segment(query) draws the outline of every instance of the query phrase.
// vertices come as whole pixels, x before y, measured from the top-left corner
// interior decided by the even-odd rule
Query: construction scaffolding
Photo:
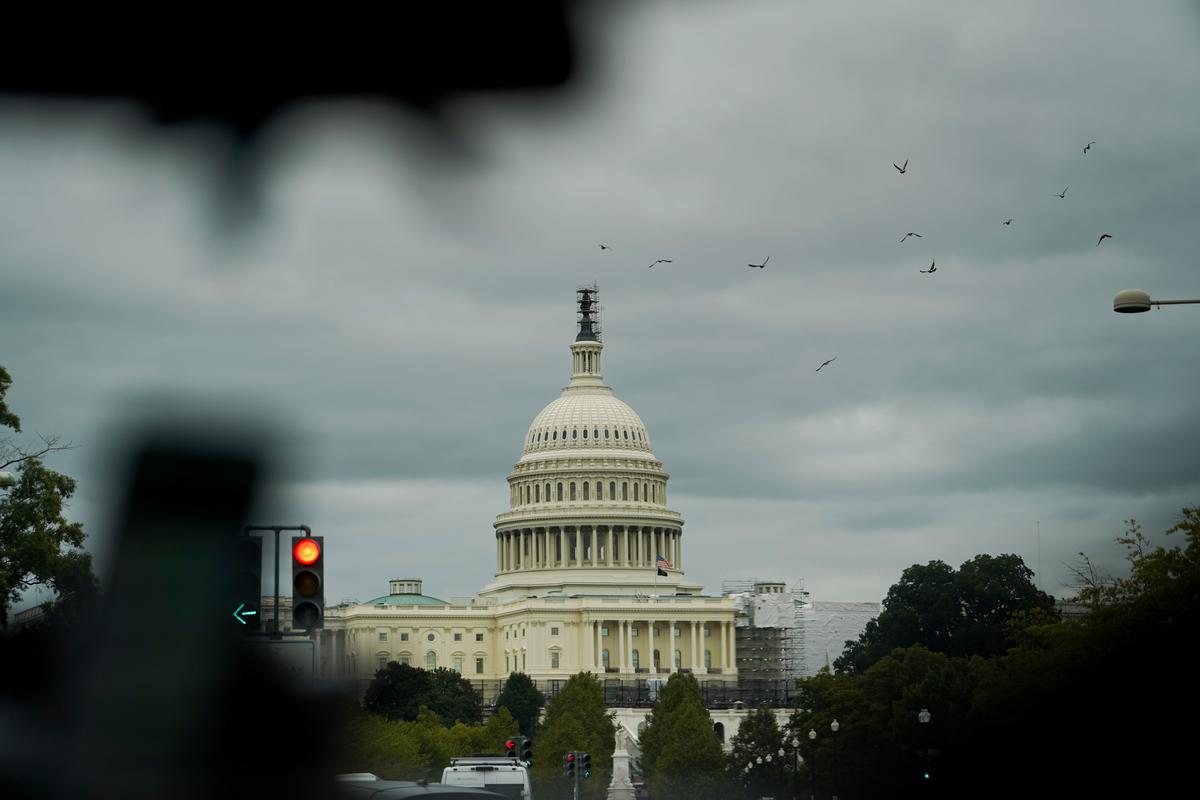
[[[807,674],[803,614],[809,604],[808,593],[798,584],[790,588],[783,582],[752,579],[724,581],[721,594],[733,598],[736,604],[735,623],[737,666],[740,681],[791,681]]]

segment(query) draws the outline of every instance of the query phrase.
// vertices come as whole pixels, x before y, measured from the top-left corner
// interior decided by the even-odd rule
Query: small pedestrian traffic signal
[[[587,753],[581,753],[579,755],[581,778],[591,778],[591,756]]]
[[[577,761],[577,755],[574,751],[563,754],[563,776],[569,778],[574,778],[576,775]]]

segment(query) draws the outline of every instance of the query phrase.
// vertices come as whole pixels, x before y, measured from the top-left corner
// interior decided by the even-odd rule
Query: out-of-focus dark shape
[[[131,98],[142,103],[163,123],[203,118],[222,121],[243,136],[252,134],[279,110],[296,100],[354,96],[386,97],[423,111],[432,111],[439,102],[458,93],[562,86],[571,76],[576,59],[566,0],[511,4],[444,3],[404,5],[383,9],[349,6],[323,9],[320,13],[221,10],[206,6],[182,6],[163,16],[105,7],[73,8],[69,13],[43,6],[22,6],[6,13],[6,43],[0,50],[0,92],[86,98],[99,97]]]
[[[329,744],[333,723],[331,703],[286,683],[246,645],[228,604],[237,578],[230,542],[242,532],[260,479],[261,452],[245,444],[247,437],[193,426],[190,437],[151,435],[132,449],[128,490],[118,519],[116,564],[101,605],[91,617],[52,636],[58,653],[52,660],[34,653],[35,662],[53,669],[39,707],[23,708],[21,759],[0,759],[0,787],[5,797],[139,799],[285,796],[291,798],[329,798],[332,788]]]

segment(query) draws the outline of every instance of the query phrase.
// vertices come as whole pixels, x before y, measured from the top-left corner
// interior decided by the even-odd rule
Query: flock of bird
[[[906,158],[902,166],[892,162],[892,166],[902,175],[907,174],[908,170],[909,159]],[[931,260],[930,268],[917,270],[922,274],[932,274],[937,271],[936,260]],[[911,237],[918,238],[924,238],[922,234],[910,231],[904,234],[900,241],[901,244]],[[769,259],[768,255],[761,264],[750,263],[746,265],[751,268],[765,269]],[[673,263],[673,259],[658,259],[647,266],[651,268],[662,263]],[[838,358],[834,355],[834,358],[824,361],[815,371],[819,372]],[[1111,234],[1103,233],[1099,238],[1096,244],[1097,248],[1106,239],[1113,238]],[[1051,195],[1065,200],[1069,185],[1059,193]],[[1090,141],[1083,149],[1084,155],[1088,154],[1095,141]],[[1013,218],[1006,218],[1001,224],[1010,227],[1014,220]],[[613,250],[610,246],[602,243],[598,247],[603,251]]]

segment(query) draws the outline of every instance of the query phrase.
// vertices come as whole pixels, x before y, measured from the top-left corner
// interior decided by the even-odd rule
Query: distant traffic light
[[[293,606],[292,613],[294,629],[310,630],[323,628],[324,604],[324,581],[323,536],[292,536]]]
[[[510,757],[516,757],[518,752],[517,743],[513,737],[505,741],[506,755]]]
[[[563,773],[564,777],[573,778],[576,776],[577,762],[577,754],[573,752],[564,753],[563,760]]]
[[[242,631],[258,631],[261,626],[260,620],[262,549],[262,540],[256,536],[242,535],[236,537],[233,550],[232,567],[234,571],[233,580],[233,595],[229,602],[231,606],[229,610],[240,625],[234,625]]]
[[[589,753],[580,753],[579,756],[581,776],[583,778],[591,778],[591,757]]]
[[[527,767],[532,765],[533,759],[533,743],[531,737],[519,736],[517,739],[519,758]]]

